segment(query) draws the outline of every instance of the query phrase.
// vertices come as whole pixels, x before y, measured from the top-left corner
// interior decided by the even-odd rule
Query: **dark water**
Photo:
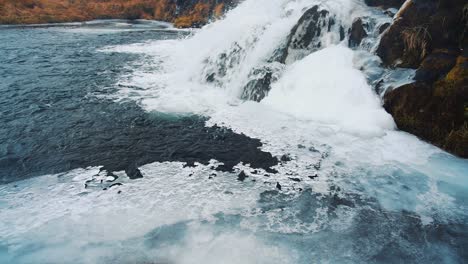
[[[179,31],[161,29],[161,24],[136,24],[118,28],[114,22],[103,22],[84,27],[66,27],[32,28],[4,27],[0,29],[0,154],[0,184],[28,177],[66,171],[74,168],[103,165],[110,171],[123,170],[132,171],[135,167],[156,161],[167,161],[174,160],[206,163],[213,158],[225,163],[224,169],[228,169],[242,161],[251,163],[253,167],[269,167],[277,162],[272,156],[259,150],[260,142],[221,128],[205,128],[203,117],[177,117],[145,112],[133,102],[117,103],[104,97],[117,92],[117,78],[130,70],[128,65],[139,60],[143,55],[99,52],[100,48],[112,45],[139,43],[149,40],[180,38],[187,34]]]

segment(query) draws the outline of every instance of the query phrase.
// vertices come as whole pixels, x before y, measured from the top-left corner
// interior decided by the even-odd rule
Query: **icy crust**
[[[259,193],[268,188],[262,183],[249,182],[242,183],[226,173],[216,172],[210,168],[219,165],[215,162],[208,166],[184,167],[183,163],[155,163],[141,167],[144,179],[129,181],[124,172],[113,172],[118,178],[111,179],[97,167],[84,169],[79,169],[59,175],[49,175],[2,186],[0,190],[1,217],[0,234],[2,245],[8,248],[7,252],[0,251],[0,260],[11,260],[17,263],[45,262],[50,263],[114,263],[111,261],[158,261],[167,259],[176,263],[198,263],[202,260],[208,263],[214,263],[229,250],[231,255],[240,257],[231,259],[234,263],[241,258],[247,263],[270,263],[272,257],[280,263],[285,263],[286,252],[277,246],[270,245],[240,230],[231,230],[216,231],[204,226],[217,221],[220,213],[228,215],[247,215],[255,206]],[[159,234],[158,229],[171,229],[166,236]],[[108,180],[119,184],[109,188]],[[177,230],[177,225],[183,226],[183,230]],[[244,184],[253,188],[241,188]],[[178,231],[181,237],[177,241]]]
[[[386,253],[385,245],[391,240],[399,247],[407,248],[412,259],[421,254],[432,260],[437,249],[446,251],[445,258],[456,261],[460,252],[432,232],[460,232],[454,226],[462,228],[467,219],[465,203],[467,183],[462,181],[464,165],[461,161],[434,160],[435,169],[425,164],[372,166],[363,162],[349,166],[334,159],[340,155],[324,145],[313,148],[312,143],[293,136],[294,131],[289,130],[281,135],[292,137],[287,141],[306,145],[288,147],[292,160],[277,166],[279,174],[271,174],[239,164],[235,173],[215,172],[215,167],[221,164],[213,160],[208,166],[185,167],[183,163],[174,162],[148,164],[140,168],[144,178],[130,181],[123,172],[113,172],[113,178],[97,167],[76,170],[58,175],[49,175],[1,186],[0,191],[0,236],[4,250],[0,250],[0,260],[17,263],[45,262],[50,263],[110,263],[121,262],[144,263],[150,261],[176,263],[216,263],[222,258],[227,263],[307,263],[312,258],[321,261],[360,263]],[[263,134],[264,138],[270,138],[270,148],[275,149],[287,140],[282,137]],[[241,170],[248,176],[242,181],[236,179]],[[424,170],[437,172],[438,178],[424,174]],[[463,233],[459,233],[459,239],[463,239]],[[369,151],[364,145],[362,151]],[[363,232],[372,236],[362,236]]]

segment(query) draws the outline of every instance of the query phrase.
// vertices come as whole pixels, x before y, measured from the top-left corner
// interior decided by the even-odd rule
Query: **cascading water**
[[[125,172],[114,172],[125,182],[122,193],[83,192],[82,182],[91,178],[95,181],[106,180],[97,168],[80,169],[57,176],[51,175],[1,187],[1,198],[12,210],[0,212],[0,235],[15,254],[19,263],[32,263],[36,260],[51,263],[288,263],[462,263],[467,261],[468,225],[468,163],[395,129],[392,117],[383,110],[380,99],[371,86],[383,78],[404,82],[410,75],[386,72],[378,67],[378,59],[372,55],[380,26],[392,18],[355,0],[246,0],[220,20],[210,24],[186,39],[157,41],[131,45],[107,47],[103,52],[143,53],[148,57],[146,64],[121,77],[120,84],[124,88],[115,95],[115,100],[136,99],[145,110],[175,114],[199,114],[209,117],[206,126],[224,126],[262,141],[264,149],[281,159],[280,164],[274,167],[277,173],[251,169],[248,164],[238,164],[235,173],[224,172],[213,175],[210,169],[220,165],[215,160],[208,166],[185,167],[182,163],[155,163],[140,167],[145,178],[133,181],[125,180]],[[366,38],[354,49],[348,48],[350,28],[357,17],[366,23]],[[0,260],[11,257],[0,245]],[[235,180],[241,170],[247,179]],[[54,203],[40,204],[46,196]]]

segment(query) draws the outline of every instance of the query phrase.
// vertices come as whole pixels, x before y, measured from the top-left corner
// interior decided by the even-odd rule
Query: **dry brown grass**
[[[193,6],[181,11],[176,9],[175,0],[0,0],[0,24],[24,24],[41,23],[60,22],[81,21],[95,19],[117,18],[128,19],[140,19],[138,18],[161,20],[171,22],[176,22],[177,26],[182,27],[189,27],[206,23],[211,18],[220,17],[224,10],[224,5],[214,0],[201,0]]]
[[[411,56],[418,60],[424,59],[427,55],[429,51],[429,47],[431,39],[432,39],[430,34],[427,29],[428,28],[422,27],[413,27],[411,28],[407,28],[402,31],[402,35],[405,47],[405,53],[407,56]]]

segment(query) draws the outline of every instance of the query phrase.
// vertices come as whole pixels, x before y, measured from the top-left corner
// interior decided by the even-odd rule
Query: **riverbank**
[[[80,22],[98,19],[126,19],[133,20],[138,19],[159,20],[174,23],[175,27],[182,28],[195,27],[199,27],[207,23],[212,20],[219,18],[224,12],[235,4],[236,0],[204,0],[185,2],[166,0],[155,1],[141,0],[123,1],[125,0],[105,1],[89,0],[77,2],[66,0],[51,1],[47,0],[0,0],[0,24],[34,24],[57,23]]]

